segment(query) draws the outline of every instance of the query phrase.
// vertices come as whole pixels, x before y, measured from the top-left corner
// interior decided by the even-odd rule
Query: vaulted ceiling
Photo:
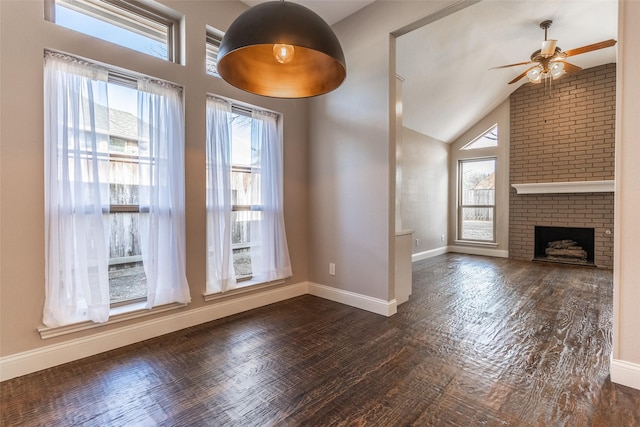
[[[450,143],[505,100],[522,84],[528,84],[526,77],[515,84],[506,84],[528,68],[523,66],[494,70],[488,68],[529,60],[531,53],[540,48],[545,33],[538,25],[549,18],[554,21],[548,32],[548,39],[557,39],[559,48],[566,50],[610,39],[617,39],[617,0],[483,0],[462,10],[397,38],[397,73],[405,80],[403,94],[403,125],[435,139]],[[317,13],[331,25],[374,2],[369,0],[294,0]],[[616,62],[616,46],[568,58],[569,63],[585,68]],[[243,0],[247,5],[252,6],[267,0]]]
[[[538,24],[550,18],[554,22],[548,31],[548,38],[558,40],[558,45],[563,51],[610,39],[617,39],[617,0],[578,0],[506,1],[484,0],[397,39],[397,73],[406,80],[403,86],[403,126],[439,140],[450,143],[505,100],[522,84],[528,84],[526,77],[514,84],[507,84],[529,67],[525,65],[490,71],[491,67],[527,61],[535,50],[540,49],[545,34]],[[616,62],[616,46],[567,58],[568,62],[584,68]]]

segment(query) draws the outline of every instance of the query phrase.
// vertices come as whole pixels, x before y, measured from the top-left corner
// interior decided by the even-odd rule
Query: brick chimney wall
[[[551,182],[614,180],[615,107],[616,64],[607,64],[564,76],[552,82],[550,88],[543,83],[523,85],[510,96],[511,127],[510,142],[510,184]],[[595,229],[595,265],[612,269],[613,256],[614,193],[610,192],[600,193],[532,194],[519,196],[511,186],[510,191],[509,256],[514,259],[532,260],[534,251],[534,226],[577,227],[591,227]]]

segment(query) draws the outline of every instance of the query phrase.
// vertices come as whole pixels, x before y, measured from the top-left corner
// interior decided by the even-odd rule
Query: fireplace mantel
[[[567,193],[582,193],[605,192],[615,192],[615,180],[604,180],[602,181],[585,181],[563,182],[526,183],[518,184],[511,184],[516,190],[517,194],[544,194]]]

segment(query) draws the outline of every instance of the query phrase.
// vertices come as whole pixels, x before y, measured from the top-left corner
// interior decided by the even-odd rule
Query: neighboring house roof
[[[496,172],[492,173],[486,177],[472,188],[472,190],[491,190],[495,189],[495,173]]]
[[[101,132],[105,132],[111,136],[123,139],[136,141],[139,139],[138,132],[138,120],[136,116],[130,113],[124,111],[113,109],[107,109],[107,107],[103,105],[97,104],[95,110],[96,127]],[[107,117],[109,129],[105,129],[107,125]]]
[[[111,136],[129,140],[138,140],[138,119],[133,114],[118,110],[111,109],[109,115],[110,136]]]

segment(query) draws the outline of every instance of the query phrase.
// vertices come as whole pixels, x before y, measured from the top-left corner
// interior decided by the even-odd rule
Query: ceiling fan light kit
[[[551,39],[547,39],[547,31],[552,24],[552,20],[546,20],[540,23],[540,28],[544,29],[545,33],[545,37],[540,49],[532,53],[529,61],[495,67],[491,69],[505,68],[523,65],[533,65],[508,83],[514,84],[526,76],[530,83],[538,83],[559,78],[565,73],[573,73],[581,70],[581,68],[565,61],[567,57],[585,53],[604,48],[610,47],[615,45],[616,41],[612,39],[573,49],[566,51],[557,46],[557,40]]]
[[[564,62],[553,62],[551,66],[549,71],[551,75],[554,79],[560,77],[565,72],[564,69]]]
[[[532,68],[531,68],[527,71],[526,75],[530,82],[534,83],[538,83],[541,81],[542,77],[542,73],[543,71],[541,67],[537,66],[536,66]]]
[[[222,39],[218,54],[218,72],[223,79],[232,85],[246,91],[260,95],[279,98],[304,98],[323,94],[338,88],[346,76],[346,63],[340,43],[329,25],[319,16],[305,7],[295,3],[280,1],[270,1],[253,7],[242,13],[231,25]]]

